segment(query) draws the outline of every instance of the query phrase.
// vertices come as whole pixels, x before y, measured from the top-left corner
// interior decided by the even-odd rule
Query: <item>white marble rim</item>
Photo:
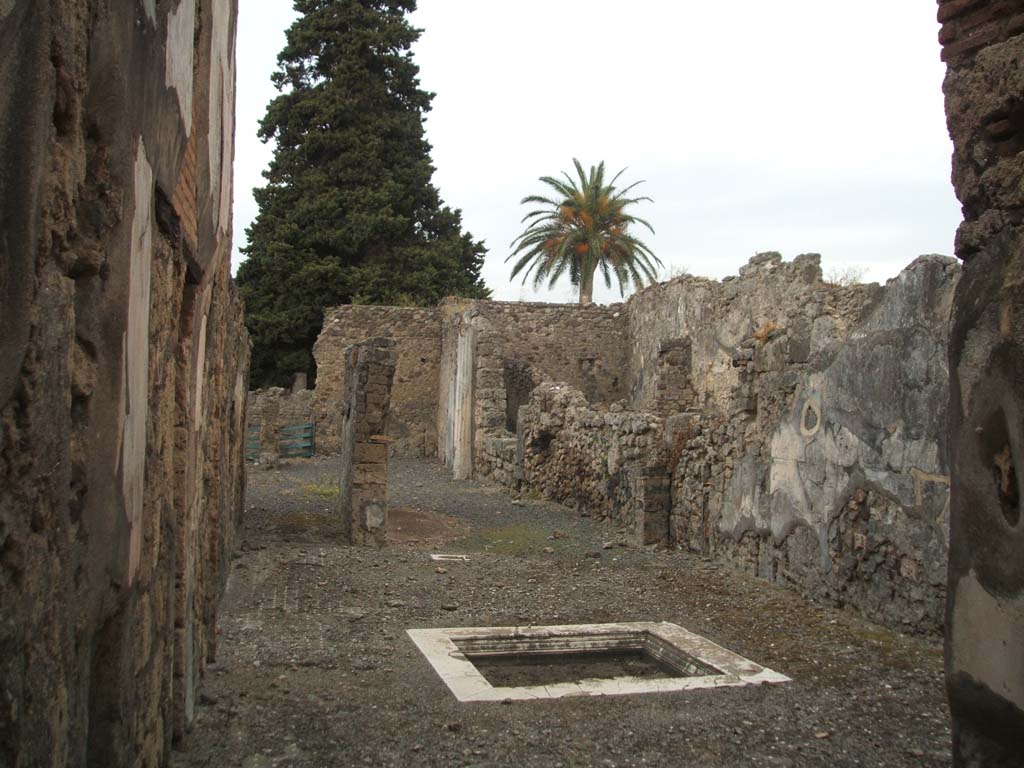
[[[667,622],[629,622],[620,623],[544,626],[442,628],[438,629],[408,629],[407,633],[457,699],[462,702],[546,699],[574,696],[623,695],[782,683],[789,682],[790,678],[738,655],[678,625]],[[697,661],[702,665],[718,670],[719,674],[649,679],[626,676],[606,679],[589,679],[543,686],[497,687],[491,685],[457,644],[500,647],[502,653],[528,652],[540,643],[557,646],[561,651],[613,649],[621,646],[624,637],[630,634],[639,645],[648,636]]]

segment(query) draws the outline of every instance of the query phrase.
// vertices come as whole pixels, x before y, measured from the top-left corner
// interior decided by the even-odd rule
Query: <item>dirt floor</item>
[[[548,502],[514,497],[495,485],[451,479],[432,461],[393,460],[390,489],[395,543],[381,551],[343,546],[335,516],[337,467],[330,459],[316,459],[249,473],[245,529],[221,610],[219,655],[203,685],[196,725],[174,756],[175,766],[526,766],[949,766],[949,714],[945,703],[940,640],[902,637],[845,612],[809,603],[793,593],[687,554],[621,546],[626,533]],[[671,621],[793,679],[789,684],[624,696],[488,703],[459,703],[404,632],[410,628],[596,623],[618,621]],[[434,563],[431,552],[468,554],[468,562]]]

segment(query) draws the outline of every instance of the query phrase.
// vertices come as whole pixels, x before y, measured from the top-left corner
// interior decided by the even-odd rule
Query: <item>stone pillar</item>
[[[947,73],[944,86],[948,126],[954,144],[953,183],[965,215],[956,237],[956,254],[964,260],[964,271],[956,292],[950,339],[951,398],[949,444],[952,470],[949,581],[946,621],[946,672],[953,722],[955,766],[1018,766],[1024,764],[1024,525],[1020,505],[1024,457],[1024,152],[1024,1],[992,3],[969,0],[940,0],[938,14]]]
[[[345,395],[342,404],[340,435],[341,462],[340,495],[340,512],[349,543],[366,546],[381,546],[385,543],[387,530],[387,470],[390,439],[384,436],[397,357],[394,340],[387,338],[374,338],[349,347],[345,353]]]
[[[449,412],[452,425],[453,441],[453,479],[467,479],[473,476],[474,444],[474,385],[476,362],[476,329],[468,322],[464,322],[459,331],[456,356],[456,368]]]
[[[640,545],[667,544],[669,536],[669,521],[671,505],[671,474],[666,462],[647,464],[642,471],[642,513],[637,522],[637,536]]]

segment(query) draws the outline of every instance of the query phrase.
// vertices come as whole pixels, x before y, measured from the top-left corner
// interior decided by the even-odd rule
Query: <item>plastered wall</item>
[[[235,10],[232,0],[154,0],[91,6],[69,0],[10,0],[0,5],[0,291],[0,605],[0,765],[165,765],[172,740],[183,737],[191,722],[205,664],[216,653],[216,614],[234,534],[243,506],[244,428],[249,348],[240,304],[229,274]]]

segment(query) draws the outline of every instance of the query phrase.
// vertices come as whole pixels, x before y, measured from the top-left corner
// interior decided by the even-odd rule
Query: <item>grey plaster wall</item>
[[[737,274],[720,282],[686,275],[648,288],[631,296],[624,308],[628,323],[627,392],[632,406],[643,409],[655,408],[658,396],[658,359],[664,343],[687,338],[691,345],[690,376],[697,395],[696,407],[726,413],[732,406],[733,391],[739,382],[739,372],[732,364],[733,355],[741,343],[760,330],[783,326],[798,334],[804,358],[845,337],[877,297],[878,285],[835,286],[823,282],[818,254],[806,254],[785,262],[779,253],[769,252],[754,256]]]
[[[806,344],[807,323],[797,316],[763,336],[741,343],[733,361],[739,376],[731,405],[723,411],[712,408],[669,423],[676,467],[673,494],[672,536],[687,547],[713,555],[766,578],[791,583],[809,596],[857,608],[874,620],[909,631],[934,632],[941,630],[944,605],[948,519],[949,464],[946,445],[948,375],[946,351],[948,317],[959,269],[950,257],[920,257],[880,291],[864,318],[821,348]]]

